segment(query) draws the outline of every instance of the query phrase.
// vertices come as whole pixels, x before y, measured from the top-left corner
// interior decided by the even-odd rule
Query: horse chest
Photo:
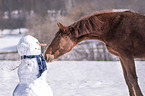
[[[143,46],[139,46],[141,47],[134,48],[134,57],[137,58],[145,58],[145,49],[144,51],[145,47]]]
[[[135,58],[145,58],[145,49],[144,51],[145,47],[145,42],[144,44],[142,43],[143,44],[135,43],[136,44],[132,43],[128,43],[127,41],[123,43],[117,42],[119,43],[109,43],[109,45],[106,44],[106,46],[109,52],[117,56],[118,56],[123,53],[123,54],[127,54],[134,57]]]
[[[133,55],[133,47],[131,43],[129,42],[118,41],[120,40],[116,41],[111,41],[108,43],[106,43],[106,46],[109,52],[117,56],[119,56],[123,54],[128,54]]]

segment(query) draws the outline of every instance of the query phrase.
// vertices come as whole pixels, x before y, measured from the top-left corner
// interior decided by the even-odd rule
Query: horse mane
[[[75,22],[69,26],[68,27],[70,30],[71,34],[75,37],[77,37],[85,35],[92,33],[93,33],[100,30],[102,26],[103,22],[97,18],[97,14],[98,15],[102,13],[97,13],[93,14],[94,15],[84,17],[79,20]]]
[[[117,14],[122,12],[117,12],[107,11],[105,12],[97,12],[89,16],[84,17],[79,20],[75,22],[69,26],[68,27],[70,30],[70,34],[71,32],[72,36],[77,37],[83,36],[88,34],[95,33],[100,33],[101,35],[101,32],[100,32],[103,28],[103,26],[104,22],[98,19],[99,16],[110,13],[115,13]],[[113,22],[117,22],[115,20],[118,19],[116,20],[118,20],[120,16],[115,15],[113,16],[118,16],[114,18],[117,18],[113,20],[115,21]],[[131,12],[135,13],[132,11],[123,11],[126,12]],[[120,19],[122,19],[121,17]]]

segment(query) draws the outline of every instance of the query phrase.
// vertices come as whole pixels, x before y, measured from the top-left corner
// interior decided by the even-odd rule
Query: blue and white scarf
[[[38,79],[46,69],[47,70],[46,62],[43,56],[42,55],[42,54],[38,55],[25,55],[21,56],[21,60],[22,59],[30,58],[28,59],[36,58],[39,68],[39,74],[37,75]],[[40,59],[41,57],[41,61]]]

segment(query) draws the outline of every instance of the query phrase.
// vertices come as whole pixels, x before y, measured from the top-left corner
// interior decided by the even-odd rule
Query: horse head
[[[59,30],[56,34],[53,40],[46,50],[44,55],[46,59],[46,61],[50,61],[50,62],[54,60],[55,59],[56,59],[62,55],[70,51],[75,45],[74,37],[71,36],[70,29],[62,24],[61,23],[57,23],[57,24],[59,28]]]
[[[67,27],[60,23],[57,23],[58,27],[59,27],[59,31],[56,34],[53,40],[45,52],[45,56],[47,61],[54,61],[52,60],[56,59],[62,55],[68,52],[76,45],[80,42],[84,40],[93,39],[94,39],[95,36],[95,39],[100,35],[102,34],[101,28],[102,29],[103,22],[99,20],[96,16],[89,16],[91,17],[83,18],[81,19]],[[88,35],[95,34],[92,37]]]

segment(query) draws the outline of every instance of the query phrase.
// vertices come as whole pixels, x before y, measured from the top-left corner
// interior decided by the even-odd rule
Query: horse
[[[122,67],[124,75],[125,80],[128,87],[129,92],[130,96],[143,96],[143,94],[139,86],[138,81],[138,77],[137,77],[135,65],[134,58],[144,58],[145,56],[145,16],[142,15],[138,13],[130,11],[125,11],[123,12],[102,12],[93,14],[89,16],[84,17],[79,20],[68,26],[66,26],[58,22],[57,24],[59,28],[59,29],[51,43],[46,49],[44,53],[45,59],[46,57],[47,62],[50,62],[68,52],[75,46],[80,42],[84,40],[99,40],[105,43],[106,47],[110,53],[111,53],[119,57]]]

